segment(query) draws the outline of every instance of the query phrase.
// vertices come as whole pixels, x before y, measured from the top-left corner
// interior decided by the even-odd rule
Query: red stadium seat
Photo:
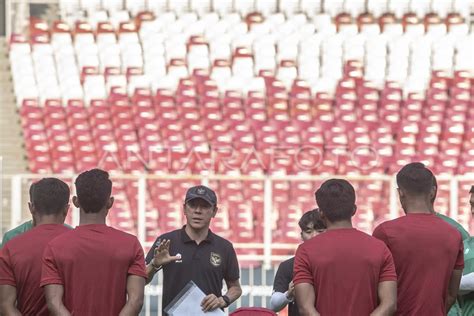
[[[10,56],[14,81],[33,81],[32,86],[15,85],[30,172],[74,172],[98,166],[117,172],[137,173],[224,174],[313,175],[394,173],[404,164],[415,159],[428,163],[438,174],[472,174],[474,151],[472,143],[474,113],[472,99],[474,88],[471,69],[463,64],[463,40],[469,40],[466,19],[460,12],[445,12],[433,5],[430,13],[421,5],[412,13],[393,1],[385,9],[369,2],[367,13],[350,4],[325,3],[327,22],[322,15],[307,23],[291,17],[299,10],[310,11],[303,3],[292,8],[288,3],[281,6],[286,15],[245,12],[253,6],[219,7],[215,11],[238,10],[248,18],[219,16],[222,27],[202,27],[209,17],[189,13],[198,21],[187,29],[180,18],[181,11],[190,8],[173,3],[172,23],[165,23],[159,11],[139,13],[129,21],[114,19],[96,21],[88,16],[86,21],[57,21],[50,26],[43,20],[31,19],[28,29],[31,36],[12,35],[10,39]],[[260,239],[263,204],[263,185],[246,185],[244,180],[238,189],[218,183],[227,208],[216,221],[216,228],[243,241]],[[274,222],[276,238],[296,243],[294,219],[298,210],[314,203],[314,182],[304,185],[275,182],[273,193],[275,205],[282,210],[290,205],[291,213],[281,212]],[[160,223],[149,224],[148,230],[166,230],[181,226],[180,203],[174,202],[185,194],[183,185],[173,185],[171,194],[163,193],[169,186],[149,188],[151,202],[149,214],[158,209]],[[435,43],[429,42],[428,71],[422,89],[411,89],[409,78],[392,78],[391,69],[409,68],[410,73],[421,73],[418,60],[413,59],[419,52],[413,37],[424,41],[434,35],[453,55],[443,53],[449,69],[435,66],[437,50]],[[360,194],[362,212],[355,220],[366,229],[383,216],[374,210],[386,206],[388,190],[361,187]],[[122,182],[115,224],[135,230],[134,218],[124,213],[136,210],[136,191]],[[29,95],[30,89],[50,80],[48,73],[57,78],[60,94],[51,96],[43,91]],[[369,80],[372,59],[379,59],[382,71],[380,83]],[[286,52],[282,41],[272,38],[279,33],[295,39],[296,52]],[[69,95],[69,79],[76,81],[84,96]],[[358,47],[351,44],[363,36],[362,60],[353,56]],[[54,67],[42,70],[37,55],[46,63],[50,56]],[[372,55],[371,37],[383,48]],[[268,49],[258,43],[261,37],[268,41]],[[407,48],[408,56],[394,54]],[[242,212],[241,217],[235,215],[233,207]],[[440,204],[449,204],[442,194]],[[446,36],[456,42],[445,44]],[[400,44],[395,37],[408,40]],[[372,164],[376,152],[378,165]]]

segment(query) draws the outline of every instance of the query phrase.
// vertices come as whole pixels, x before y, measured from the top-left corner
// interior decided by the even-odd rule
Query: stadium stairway
[[[4,37],[0,37],[0,126],[1,130],[0,135],[0,157],[2,157],[2,170],[0,170],[0,175],[2,183],[2,199],[0,202],[0,235],[8,229],[10,224],[10,215],[11,203],[10,199],[11,189],[10,178],[3,176],[12,174],[25,173],[27,167],[23,145],[22,129],[20,125],[19,116],[15,103],[15,97],[13,91],[13,87],[9,65],[7,41]],[[27,196],[28,192],[26,188],[23,193],[22,202]],[[24,208],[24,212],[27,212],[27,208]]]

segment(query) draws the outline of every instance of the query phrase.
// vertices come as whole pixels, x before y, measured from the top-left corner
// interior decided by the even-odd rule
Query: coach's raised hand
[[[162,266],[174,261],[181,259],[181,256],[171,256],[169,252],[170,244],[170,240],[163,240],[155,250],[154,257],[152,261],[152,265],[157,269]]]
[[[154,250],[154,257],[146,267],[147,279],[146,284],[150,283],[157,271],[159,271],[162,267],[162,266],[174,261],[181,259],[180,255],[175,256],[171,256],[169,252],[170,244],[170,240],[164,239],[160,241],[158,246]]]

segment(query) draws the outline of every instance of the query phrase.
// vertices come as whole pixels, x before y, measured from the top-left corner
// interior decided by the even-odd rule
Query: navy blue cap
[[[194,199],[199,198],[204,200],[213,206],[217,205],[217,197],[214,191],[207,187],[202,185],[198,185],[200,186],[195,186],[189,189],[188,190],[186,194],[185,200],[185,204]]]

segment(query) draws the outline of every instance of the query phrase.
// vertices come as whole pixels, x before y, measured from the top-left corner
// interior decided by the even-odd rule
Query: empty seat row
[[[359,0],[336,0],[332,1],[310,0],[242,0],[238,1],[228,0],[192,0],[188,1],[164,0],[92,0],[88,1],[74,0],[60,0],[59,5],[63,16],[77,15],[80,11],[91,13],[100,9],[115,13],[126,10],[134,15],[143,10],[149,10],[159,14],[169,11],[179,14],[190,12],[195,12],[201,15],[210,12],[216,12],[221,15],[234,12],[244,15],[253,12],[259,12],[265,15],[280,12],[290,15],[302,12],[308,15],[312,15],[322,12],[328,13],[332,16],[345,12],[355,16],[365,12],[370,12],[377,16],[387,12],[392,12],[400,17],[409,12],[413,12],[421,16],[431,12],[434,12],[444,17],[451,12],[457,12],[468,18],[473,6],[472,0],[371,0],[367,1]]]
[[[209,14],[199,19],[191,14],[176,17],[172,12],[156,17],[144,14],[139,22],[121,22],[117,34],[110,23],[104,21],[95,32],[86,22],[77,22],[73,31],[65,22],[57,22],[49,29],[44,21],[34,20],[31,24],[29,41],[25,36],[11,36],[10,53],[15,90],[20,105],[24,98],[39,97],[43,102],[47,99],[84,99],[87,104],[93,99],[107,98],[112,87],[118,86],[127,90],[129,95],[133,94],[136,88],[161,88],[176,89],[180,79],[186,78],[198,71],[207,72],[217,83],[220,95],[230,90],[264,89],[261,78],[261,73],[270,72],[289,90],[295,80],[303,79],[310,87],[312,93],[325,92],[333,94],[338,80],[342,78],[347,61],[356,61],[362,64],[362,76],[380,88],[388,81],[396,81],[404,84],[404,95],[413,92],[423,92],[427,89],[432,71],[444,71],[452,74],[457,71],[474,72],[474,61],[470,57],[474,50],[472,33],[468,33],[467,23],[456,24],[457,28],[446,29],[446,25],[435,23],[426,25],[422,23],[388,24],[382,33],[368,31],[351,22],[347,24],[341,15],[338,26],[330,21],[319,25],[311,22],[303,15],[295,15],[287,19],[282,15],[275,14],[257,24],[260,28],[250,27],[237,16],[227,16],[221,19],[216,15]],[[181,21],[188,31],[178,27]],[[377,23],[363,25],[379,27]]]

